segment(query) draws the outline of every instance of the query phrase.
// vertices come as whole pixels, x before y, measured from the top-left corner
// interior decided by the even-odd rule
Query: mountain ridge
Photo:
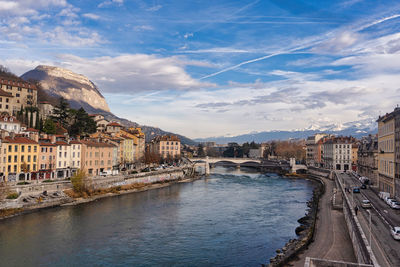
[[[169,134],[178,136],[181,140],[182,144],[194,145],[196,142],[182,135],[177,134],[165,131],[157,127],[142,125],[117,116],[111,112],[105,99],[98,88],[90,79],[83,75],[75,73],[67,69],[53,66],[39,65],[35,69],[28,71],[19,77],[28,81],[35,81],[39,83],[38,96],[38,102],[43,101],[48,101],[54,104],[58,101],[59,97],[64,97],[69,103],[71,107],[76,109],[83,107],[88,113],[95,114],[100,114],[110,121],[115,121],[127,127],[141,127],[146,136],[146,141],[148,142],[156,136]]]

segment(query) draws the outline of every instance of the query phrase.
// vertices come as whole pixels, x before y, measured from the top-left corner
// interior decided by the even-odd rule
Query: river
[[[241,170],[218,167],[213,169],[209,177],[189,183],[182,183],[159,189],[107,198],[77,206],[49,209],[0,221],[0,266],[194,266],[259,266],[275,254],[275,250],[282,247],[289,239],[296,238],[295,229],[298,225],[297,220],[305,214],[307,201],[311,198],[313,186],[312,182],[306,180],[284,178],[276,174],[263,174],[250,170]]]

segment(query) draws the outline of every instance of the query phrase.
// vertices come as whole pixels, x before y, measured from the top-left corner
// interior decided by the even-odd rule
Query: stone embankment
[[[299,237],[296,239],[292,239],[287,243],[282,248],[277,250],[277,255],[269,260],[271,261],[268,266],[285,266],[302,251],[306,249],[311,242],[313,241],[316,223],[319,201],[321,197],[325,192],[325,185],[323,180],[317,176],[313,175],[308,175],[302,176],[298,175],[297,177],[311,180],[316,182],[312,197],[307,203],[308,208],[305,216],[299,219],[300,226],[296,228],[295,232]]]
[[[68,181],[59,181],[44,183],[15,186],[11,187],[9,191],[15,191],[19,193],[19,198],[12,200],[6,200],[0,203],[0,219],[6,218],[40,209],[66,205],[75,205],[90,202],[100,198],[148,190],[167,186],[179,182],[189,182],[200,177],[194,175],[193,168],[187,167],[182,168],[176,168],[150,172],[104,177],[96,177],[92,179],[91,187],[97,194],[89,196],[77,198],[72,197],[64,192],[72,191],[72,184]]]

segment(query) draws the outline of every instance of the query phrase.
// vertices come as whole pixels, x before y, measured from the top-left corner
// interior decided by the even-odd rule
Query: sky
[[[254,132],[277,130],[317,129],[334,124],[337,128],[349,122],[374,123],[378,116],[392,111],[399,102],[400,90],[400,1],[346,0],[342,1],[258,0],[225,1],[189,0],[111,0],[91,1],[69,0],[24,0],[16,1],[0,0],[0,63],[19,75],[40,65],[51,65],[66,68],[86,76],[96,84],[106,99],[113,113],[141,124],[154,126],[193,138],[236,135]]]

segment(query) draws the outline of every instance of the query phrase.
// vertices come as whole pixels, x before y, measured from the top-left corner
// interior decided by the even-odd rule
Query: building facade
[[[326,140],[323,144],[323,164],[325,168],[332,170],[343,171],[347,171],[351,169],[352,163],[352,144],[356,141],[349,137],[335,137]]]
[[[378,186],[380,191],[388,192],[393,196],[395,192],[395,127],[395,118],[393,112],[380,117],[377,121],[378,125]]]
[[[17,112],[21,110],[21,107],[37,106],[37,89],[35,85],[16,77],[15,78],[7,77],[0,77],[0,112],[5,111],[9,114],[15,116]]]
[[[358,150],[357,165],[357,172],[361,175],[367,177],[374,186],[378,186],[378,139],[377,135],[373,136],[363,137],[360,141]]]
[[[81,169],[89,176],[94,176],[101,175],[104,173],[111,174],[113,169],[113,160],[114,162],[113,155],[115,155],[114,150],[115,146],[107,143],[90,140],[81,140],[82,146],[82,160]]]
[[[180,140],[177,136],[173,136],[167,135],[165,136],[158,136],[154,138],[150,144],[150,150],[151,152],[159,154],[161,158],[165,159],[168,158],[179,158],[180,156],[180,149],[181,145]]]

